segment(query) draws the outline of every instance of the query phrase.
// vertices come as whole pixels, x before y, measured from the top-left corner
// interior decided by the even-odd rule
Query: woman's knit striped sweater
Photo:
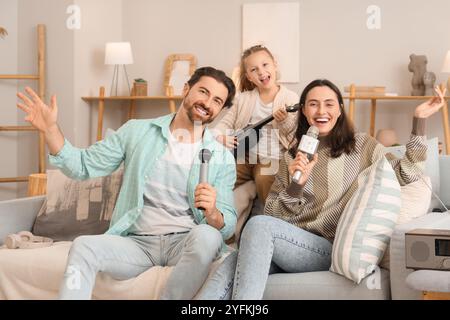
[[[425,119],[414,118],[412,134],[406,146],[406,155],[401,159],[397,159],[391,154],[386,154],[384,146],[367,134],[361,133],[355,135],[356,142],[354,151],[349,154],[344,153],[337,158],[330,158],[329,149],[324,139],[320,142],[318,152],[318,162],[314,167],[308,180],[303,188],[294,183],[294,188],[288,188],[291,182],[291,178],[288,171],[288,165],[294,160],[288,151],[280,161],[280,167],[266,202],[265,209],[265,214],[279,218],[308,231],[323,237],[333,242],[339,219],[347,203],[358,187],[357,180],[359,174],[368,167],[385,155],[394,169],[401,186],[418,180],[425,164],[427,147],[425,134]]]

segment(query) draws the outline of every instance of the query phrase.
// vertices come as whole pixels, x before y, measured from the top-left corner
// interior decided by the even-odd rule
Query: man
[[[221,71],[208,66],[196,70],[183,89],[183,101],[177,113],[151,120],[130,120],[113,135],[83,150],[73,147],[64,137],[57,124],[57,106],[56,97],[52,96],[50,106],[45,105],[30,88],[26,88],[27,95],[18,92],[18,97],[24,102],[17,105],[28,115],[24,118],[44,134],[50,153],[50,163],[60,168],[67,176],[77,179],[86,179],[111,174],[124,162],[124,179],[109,228],[105,235],[81,236],[74,240],[69,255],[63,282],[60,289],[60,299],[90,299],[97,272],[106,272],[116,279],[128,279],[136,276],[153,266],[175,266],[162,294],[161,299],[192,299],[208,275],[210,265],[219,255],[225,241],[233,235],[236,221],[232,190],[235,182],[235,168],[233,156],[216,141],[206,127],[218,114],[222,108],[231,106],[235,91],[234,83]],[[200,160],[198,154],[201,149],[209,149],[212,154],[209,164],[208,183],[199,183]],[[74,285],[74,274],[80,277],[79,285]]]

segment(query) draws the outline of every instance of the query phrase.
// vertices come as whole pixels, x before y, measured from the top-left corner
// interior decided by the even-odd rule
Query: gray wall
[[[17,41],[18,25],[17,20],[18,10],[17,3],[14,2],[10,3],[5,0],[0,0],[0,26],[4,27],[8,32],[8,36],[4,39],[0,39],[0,74],[16,74],[18,66],[18,45]],[[0,148],[3,150],[0,162],[0,177],[12,177],[16,176],[18,164],[17,161],[17,150],[18,146],[17,141],[18,134],[15,132],[0,132]],[[13,80],[0,80],[0,105],[1,111],[0,122],[0,126],[15,125],[16,121],[16,101],[15,96],[17,89],[17,81]],[[0,200],[15,198],[18,184],[0,184]]]
[[[0,0],[0,25],[7,27],[10,37],[0,41],[0,73],[36,72],[36,23],[47,23],[47,97],[54,92],[58,95],[60,125],[67,138],[78,146],[84,147],[96,141],[97,104],[88,105],[81,100],[81,96],[98,95],[99,86],[105,86],[108,95],[112,76],[112,67],[103,65],[105,43],[111,41],[131,41],[135,63],[128,67],[130,80],[140,77],[149,80],[149,95],[163,94],[164,59],[171,53],[192,53],[196,55],[200,66],[211,65],[223,69],[229,74],[238,63],[241,51],[242,4],[253,2],[274,2],[270,0],[249,1],[245,0],[168,0],[162,1],[134,0]],[[323,76],[335,82],[341,89],[352,82],[361,85],[383,85],[391,92],[409,96],[411,76],[407,69],[410,53],[428,55],[428,70],[435,72],[439,82],[446,81],[448,76],[440,72],[443,60],[450,45],[445,34],[450,28],[450,0],[377,1],[365,0],[298,0],[300,7],[300,83],[286,85],[298,93],[309,81]],[[26,175],[37,170],[37,139],[29,134],[7,134],[1,133],[0,144],[9,156],[0,160],[0,176]],[[402,143],[408,139],[415,102],[379,102],[376,129],[395,127]],[[0,82],[0,94],[2,102],[2,124],[23,124],[23,113],[15,108],[15,83]],[[125,118],[127,112],[125,103],[107,103],[104,127],[118,128]],[[138,102],[137,116],[144,118],[160,116],[168,112],[167,104],[160,102]],[[80,5],[82,22],[80,31],[66,29],[66,7],[72,4]],[[355,123],[360,131],[367,131],[369,127],[369,104],[358,101]],[[368,16],[366,10],[369,5],[378,5],[381,9],[381,30],[367,30],[366,23]],[[0,185],[0,199],[24,196],[24,184],[18,189],[13,185]],[[428,133],[429,137],[437,136],[443,141],[441,115],[435,115],[429,120]]]
[[[369,0],[300,0],[300,83],[286,86],[299,93],[306,84],[317,78],[329,78],[343,90],[345,86],[350,84],[387,86],[387,92],[395,92],[401,95],[409,95],[412,75],[407,69],[410,53],[425,54],[428,58],[428,70],[436,73],[437,83],[445,82],[448,76],[440,72],[445,55],[450,46],[443,30],[450,30],[448,15],[450,8],[450,0],[413,0],[409,1]],[[180,0],[157,1],[136,0],[127,2],[123,9],[124,38],[132,42],[136,63],[130,67],[132,77],[141,77],[149,80],[149,94],[162,94],[164,60],[168,54],[178,52],[191,52],[198,57],[199,65],[212,65],[224,69],[229,75],[238,63],[241,50],[241,16],[242,4],[254,2],[275,2],[271,0],[258,1],[234,0],[229,1],[211,0],[184,1]],[[378,102],[376,129],[395,127],[402,143],[409,138],[411,119],[416,102],[390,102]],[[360,131],[369,131],[369,106],[368,102],[360,101],[357,106],[356,125]],[[381,30],[369,30],[366,25],[369,16],[366,12],[369,5],[378,5],[381,10]],[[167,112],[166,106],[159,104],[141,106],[138,112],[140,117],[153,117]],[[437,136],[443,142],[442,121],[439,114],[429,120],[428,136]]]

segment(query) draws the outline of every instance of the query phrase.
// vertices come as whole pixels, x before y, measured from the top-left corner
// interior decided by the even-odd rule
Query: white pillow
[[[342,275],[358,284],[367,276],[373,272],[383,256],[395,226],[401,206],[401,196],[400,187],[394,171],[388,160],[384,157],[360,173],[357,182],[359,186],[345,207],[338,224],[333,245],[331,271]]]
[[[429,177],[424,177],[424,181],[420,180],[401,187],[401,195],[402,205],[397,223],[397,225],[403,224],[424,215],[428,213],[428,209],[431,201],[431,181]],[[385,269],[390,269],[390,252],[389,245],[379,266]]]
[[[430,177],[433,191],[438,194],[440,193],[440,178],[439,161],[439,157],[438,138],[427,139],[427,150],[424,175]],[[406,148],[403,144],[402,146],[390,147],[386,148],[387,152],[391,153],[398,158],[403,158]],[[441,206],[438,200],[430,196],[431,202],[428,211],[432,211],[433,208],[440,208]]]

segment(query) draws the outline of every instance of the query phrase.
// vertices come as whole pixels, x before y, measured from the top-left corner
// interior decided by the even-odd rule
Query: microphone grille
[[[201,149],[199,153],[199,158],[202,163],[208,163],[211,158],[212,154],[210,150],[208,149]]]
[[[319,135],[319,129],[315,126],[310,126],[310,127],[307,132],[307,135],[317,139],[317,138]]]

